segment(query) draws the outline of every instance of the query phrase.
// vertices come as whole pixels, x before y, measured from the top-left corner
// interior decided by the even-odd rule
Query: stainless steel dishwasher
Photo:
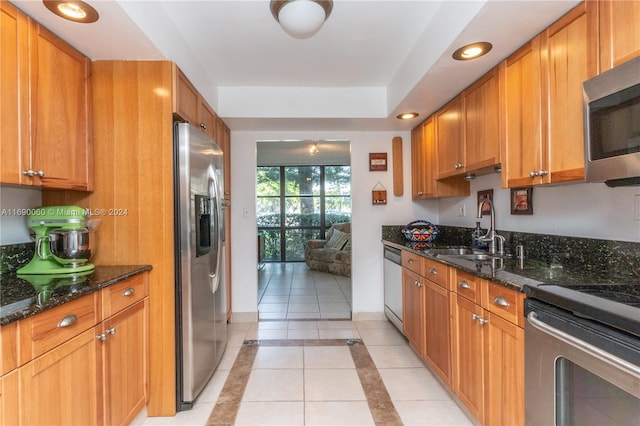
[[[396,248],[391,247],[384,245],[384,291],[385,315],[398,329],[401,333],[403,330],[403,316],[402,283],[401,250]]]

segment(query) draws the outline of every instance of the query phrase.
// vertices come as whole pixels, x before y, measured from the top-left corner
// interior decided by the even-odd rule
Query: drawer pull
[[[114,335],[116,332],[115,326],[108,329],[104,331],[106,332],[100,334],[96,336],[96,339],[102,341],[106,341],[108,335]]]
[[[502,296],[498,296],[494,298],[494,303],[499,306],[506,307],[510,307],[510,305],[508,301],[503,297]]]
[[[407,261],[407,263],[412,264],[413,263],[413,259],[409,258]]]
[[[464,289],[469,289],[472,287],[465,281],[463,280],[458,283],[459,287],[463,288]]]
[[[430,274],[434,275],[438,275],[438,272],[436,268],[431,268],[429,272],[430,272]]]
[[[129,287],[123,292],[123,296],[127,297],[133,295],[135,292],[134,288]]]
[[[65,316],[57,325],[58,328],[62,328],[72,326],[70,325],[76,324],[78,319],[76,315],[72,314]]]

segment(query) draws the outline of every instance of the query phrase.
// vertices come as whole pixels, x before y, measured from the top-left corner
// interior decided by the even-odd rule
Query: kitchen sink
[[[484,253],[475,253],[471,254],[449,255],[449,257],[453,257],[458,259],[476,261],[485,261],[502,258],[500,257],[502,256],[488,254]]]
[[[455,247],[453,248],[447,248],[427,249],[423,251],[426,254],[434,256],[464,256],[479,255],[486,254],[486,252],[466,247]]]

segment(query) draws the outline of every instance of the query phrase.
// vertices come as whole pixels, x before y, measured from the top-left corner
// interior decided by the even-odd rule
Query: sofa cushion
[[[330,239],[327,242],[325,246],[327,248],[334,248],[340,250],[342,249],[350,238],[350,234],[334,229]]]
[[[350,237],[342,249],[344,251],[351,252],[352,246],[352,240]]]

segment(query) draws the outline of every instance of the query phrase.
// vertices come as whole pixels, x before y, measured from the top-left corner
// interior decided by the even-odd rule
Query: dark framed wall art
[[[512,188],[510,197],[511,201],[511,214],[518,215],[533,215],[532,193],[533,187],[527,188]]]

